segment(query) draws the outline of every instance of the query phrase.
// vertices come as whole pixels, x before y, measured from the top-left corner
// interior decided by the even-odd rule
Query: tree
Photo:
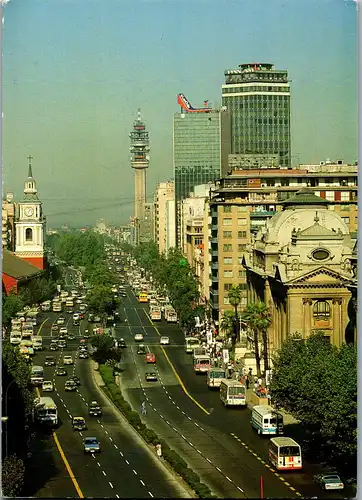
[[[239,332],[240,328],[238,312],[238,307],[241,301],[241,288],[237,285],[232,285],[232,288],[228,292],[228,296],[230,304],[234,307],[234,315],[233,328],[231,337],[232,341],[232,347],[234,351],[235,345],[237,340],[239,340]]]
[[[274,404],[282,407],[297,418],[306,431],[308,436],[307,447],[311,453],[316,454],[339,466],[349,477],[354,476],[356,469],[357,439],[357,351],[353,345],[343,345],[339,348],[325,341],[323,334],[319,333],[306,339],[296,334],[286,340],[275,356],[270,390]]]
[[[2,466],[2,493],[7,497],[16,497],[20,496],[24,484],[25,472],[25,468],[23,460],[19,459],[15,454],[4,459]]]
[[[4,293],[3,295],[2,306],[2,321],[5,326],[9,326],[11,322],[11,319],[15,317],[17,313],[21,311],[24,307],[24,302],[21,296],[14,293],[10,293],[7,297]]]
[[[117,306],[114,296],[111,290],[108,286],[103,285],[99,285],[87,292],[87,296],[86,300],[90,311],[102,314],[102,313],[109,312],[111,308],[114,310]]]
[[[269,310],[265,303],[261,302],[257,302],[255,303],[251,303],[246,306],[245,310],[242,314],[242,318],[247,324],[254,334],[254,345],[257,373],[259,377],[261,373],[260,365],[259,342],[259,333],[262,337],[264,365],[264,371],[269,370],[268,347],[268,343],[267,330],[271,323],[271,315]]]
[[[231,337],[233,333],[234,316],[234,312],[231,310],[225,310],[221,319],[220,326],[221,331],[225,332],[227,336],[227,337]]]
[[[115,348],[114,339],[110,336],[106,334],[100,334],[91,337],[90,342],[92,346],[95,350],[92,356],[94,360],[101,364],[105,363],[109,360],[113,360],[118,363],[121,359],[121,350]]]

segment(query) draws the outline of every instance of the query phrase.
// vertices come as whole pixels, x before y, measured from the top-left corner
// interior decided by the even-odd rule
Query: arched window
[[[313,312],[314,318],[319,319],[326,319],[330,318],[330,305],[327,301],[323,300],[318,300],[314,305]]]
[[[33,232],[31,228],[27,228],[25,232],[25,237],[26,241],[32,241],[33,239]]]

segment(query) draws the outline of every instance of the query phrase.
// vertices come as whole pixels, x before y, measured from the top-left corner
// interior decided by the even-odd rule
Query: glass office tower
[[[290,105],[290,86],[288,80],[288,74],[286,70],[275,70],[273,64],[262,63],[254,63],[250,64],[241,64],[238,69],[224,71],[225,83],[222,87],[222,103],[231,113],[231,154],[270,156],[270,161],[275,167],[279,166],[289,168],[291,161]]]
[[[173,117],[173,154],[175,189],[176,213],[176,226],[177,240],[179,244],[180,226],[180,211],[182,199],[186,198],[196,185],[206,184],[219,178],[222,174],[222,164],[227,165],[227,159],[230,152],[230,114],[225,110],[213,110],[206,112],[187,112],[175,113]]]

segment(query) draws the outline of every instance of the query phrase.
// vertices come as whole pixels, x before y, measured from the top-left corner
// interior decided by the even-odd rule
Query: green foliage
[[[7,296],[3,293],[2,304],[2,321],[5,326],[10,325],[11,319],[15,317],[17,312],[20,312],[24,307],[24,302],[22,297],[13,293],[11,293]]]
[[[179,317],[180,324],[188,329],[192,329],[195,323],[194,316],[203,316],[204,312],[203,307],[198,305],[200,297],[197,281],[186,259],[178,248],[172,248],[168,253],[167,257],[159,254],[157,246],[154,242],[149,242],[138,246],[134,249],[133,254],[139,265],[142,268],[153,277],[158,287],[162,292],[166,288],[169,298]]]
[[[88,309],[93,312],[101,314],[108,312],[108,313],[115,310],[119,304],[119,300],[115,299],[110,287],[102,284],[96,286],[87,293],[86,301],[88,305]]]
[[[257,302],[255,303],[249,303],[245,309],[241,316],[242,320],[246,322],[248,326],[252,331],[254,335],[254,344],[256,363],[258,377],[261,373],[260,366],[259,341],[260,333],[262,337],[263,348],[264,370],[269,370],[268,343],[267,331],[271,323],[271,314],[269,309],[264,302]]]
[[[2,467],[2,493],[7,497],[18,497],[22,490],[24,484],[25,472],[25,467],[23,461],[15,455],[11,455],[3,460]]]
[[[99,372],[106,386],[105,391],[108,396],[147,443],[152,445],[161,444],[163,457],[173,468],[187,483],[195,492],[199,498],[215,498],[212,494],[208,486],[200,482],[199,476],[189,468],[186,462],[178,453],[171,449],[163,439],[159,439],[157,435],[153,430],[148,428],[141,420],[139,414],[135,412],[125,400],[119,387],[115,384],[112,372],[112,368],[104,365],[100,365]]]
[[[355,347],[350,345],[342,345],[341,349],[330,344],[325,341],[322,334],[316,334],[304,340],[298,335],[294,335],[286,340],[274,359],[273,375],[271,385],[271,392],[274,403],[284,408],[298,419],[307,431],[313,444],[313,449],[343,467],[353,475],[356,465],[357,441],[357,352]]]
[[[95,361],[99,363],[105,363],[110,360],[117,362],[121,361],[121,350],[114,347],[114,339],[107,334],[99,334],[91,337],[90,342],[92,346],[96,349],[92,356]]]

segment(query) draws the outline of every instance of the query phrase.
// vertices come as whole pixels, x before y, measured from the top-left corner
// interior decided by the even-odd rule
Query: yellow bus
[[[142,293],[139,293],[138,299],[140,303],[148,303],[148,294],[144,292],[140,292]]]

